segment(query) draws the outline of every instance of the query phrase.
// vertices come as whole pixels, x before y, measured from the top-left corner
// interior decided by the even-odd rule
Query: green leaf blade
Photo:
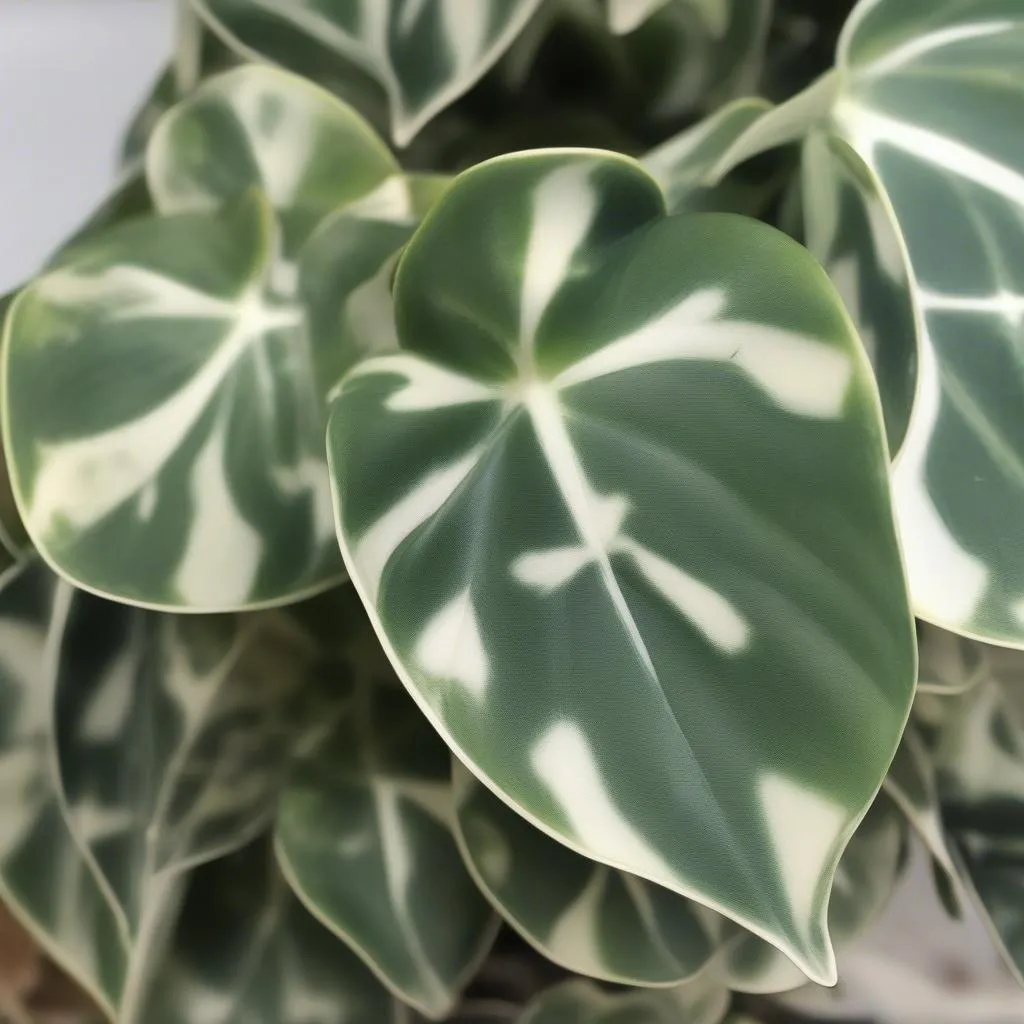
[[[495,160],[457,179],[406,251],[395,286],[401,354],[357,366],[335,396],[329,433],[341,545],[350,573],[403,680],[460,757],[531,822],[584,854],[720,909],[778,944],[821,979],[833,971],[823,915],[830,880],[849,835],[882,780],[906,718],[917,666],[888,494],[882,430],[868,369],[828,280],[804,251],[775,232],[731,216],[659,219],[648,178],[636,164],[597,152],[567,151]],[[742,740],[748,759],[741,769],[722,749],[722,730]],[[664,821],[705,821],[706,827],[668,836]],[[796,820],[804,834],[801,861],[789,841]],[[397,468],[387,481],[371,481],[383,459]],[[412,435],[424,455],[408,457]]]

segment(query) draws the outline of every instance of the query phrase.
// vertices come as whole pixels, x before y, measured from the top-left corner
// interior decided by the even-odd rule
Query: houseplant
[[[836,980],[835,956],[888,902],[913,835],[927,846],[949,911],[976,901],[1011,964],[1022,964],[1019,812],[1024,727],[1014,686],[1024,634],[1015,523],[1020,475],[1016,356],[1024,310],[1024,154],[1012,129],[1024,112],[1024,12],[1016,0],[867,0],[823,17],[812,4],[697,0],[194,0],[183,3],[176,55],[127,134],[122,179],[112,197],[5,306],[0,394],[8,488],[0,512],[9,566],[0,589],[0,886],[7,904],[113,1021],[366,1023],[386,1020],[707,1022],[782,1019],[774,995]]]

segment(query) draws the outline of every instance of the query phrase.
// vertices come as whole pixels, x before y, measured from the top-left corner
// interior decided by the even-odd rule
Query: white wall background
[[[12,288],[34,272],[41,262],[105,195],[116,170],[115,160],[120,137],[133,112],[156,77],[171,48],[174,19],[173,0],[0,0],[0,294]]]
[[[114,178],[117,152],[123,130],[171,51],[174,22],[173,0],[0,0],[0,294],[24,281],[102,199]],[[1024,996],[1010,983],[976,919],[952,927],[939,908],[921,861],[892,909],[858,948],[839,958],[848,998],[843,1008],[896,1024],[1017,1024],[1024,1021]]]

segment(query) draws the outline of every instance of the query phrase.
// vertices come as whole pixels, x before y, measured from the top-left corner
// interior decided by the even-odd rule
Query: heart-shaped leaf
[[[410,1010],[387,993],[355,955],[303,908],[276,870],[268,843],[259,841],[233,855],[200,868],[193,877],[169,958],[153,989],[144,1019],[150,1024],[293,1024],[411,1024]]]
[[[348,633],[338,650],[330,694],[320,714],[320,736],[296,767],[279,803],[276,826],[276,850],[286,877],[315,916],[345,940],[397,996],[436,1020],[446,1016],[492,944],[499,922],[465,870],[452,833],[453,804],[448,750],[397,680],[354,594],[339,599],[337,619]]]
[[[126,975],[128,955],[125,938],[96,876],[69,830],[64,815],[62,794],[53,767],[55,759],[53,728],[53,674],[46,664],[46,645],[55,609],[65,604],[72,589],[37,560],[30,560],[0,577],[0,895],[56,961],[72,976],[113,1019]]]
[[[152,138],[147,181],[164,215],[135,220],[77,243],[53,269],[20,294],[8,319],[5,371],[5,439],[17,501],[33,542],[56,569],[82,587],[145,606],[215,612],[291,601],[339,580],[342,570],[333,535],[323,438],[326,392],[359,355],[393,339],[392,314],[379,283],[431,191],[402,178],[386,149],[354,111],[310,83],[271,68],[246,67],[211,80],[163,119]]]
[[[527,822],[456,762],[452,765],[456,796],[456,832],[466,862],[480,886],[508,922],[550,960],[574,972],[607,981],[638,985],[676,985],[694,976],[711,959],[716,928],[711,915],[691,901],[636,876],[598,864],[570,850]]]
[[[404,148],[429,120],[469,89],[501,57],[538,8],[542,0],[475,0],[467,5],[464,0],[433,0],[427,4],[414,0],[194,0],[200,10],[214,27],[248,49],[299,71],[334,65],[356,69],[374,79],[386,94],[391,113],[392,135],[398,145]]]
[[[329,439],[340,540],[347,567],[402,678],[460,757],[530,821],[586,855],[707,903],[779,945],[819,980],[834,977],[824,916],[831,879],[845,844],[886,772],[907,715],[915,678],[914,639],[889,503],[884,438],[871,374],[835,292],[807,252],[770,227],[728,216],[664,217],[664,199],[655,182],[633,160],[597,151],[552,151],[503,157],[467,171],[451,186],[405,251],[394,284],[400,353],[366,361],[346,376],[333,403]]]
[[[411,219],[412,211],[407,184],[387,147],[360,116],[326,91],[298,76],[264,66],[248,65],[209,80],[160,120],[146,150],[147,181],[158,211],[167,214],[215,210],[255,187],[267,196],[284,229],[286,252],[296,252],[328,213],[360,201],[377,208],[377,212]]]
[[[717,1024],[725,1015],[729,1000],[728,993],[713,971],[679,988],[665,991],[608,995],[591,983],[579,981],[568,982],[541,995],[527,1009],[517,1024],[681,1024]]]
[[[283,613],[225,617],[173,616],[143,611],[75,591],[54,614],[50,644],[56,674],[55,707],[57,754],[69,825],[95,867],[130,948],[129,970],[119,1005],[119,1020],[125,1024],[137,1021],[144,993],[178,910],[187,869],[239,848],[270,822],[296,739],[304,725],[304,685],[319,654],[314,641]]]

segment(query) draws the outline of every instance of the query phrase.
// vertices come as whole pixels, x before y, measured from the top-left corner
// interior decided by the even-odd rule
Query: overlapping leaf
[[[990,924],[996,942],[1019,977],[1024,978],[1024,838],[1024,708],[1019,682],[997,675],[980,682],[960,698],[946,698],[954,704],[954,710],[945,720],[932,752],[937,765],[943,818],[953,840],[953,850],[963,877]],[[1024,653],[1004,652],[1014,658],[1017,675],[1024,666]]]
[[[20,294],[7,321],[4,378],[5,443],[17,500],[29,533],[45,559],[84,588],[147,606],[217,611],[292,600],[327,585],[342,573],[331,526],[329,486],[323,448],[324,394],[364,349],[392,338],[390,309],[379,296],[379,278],[412,229],[415,195],[384,148],[354,112],[301,79],[267,68],[249,67],[212,80],[164,119],[151,142],[147,167],[149,187],[163,215],[130,221],[75,245],[59,265]],[[360,327],[367,319],[366,288],[372,334]]]
[[[865,930],[887,905],[896,887],[903,864],[907,834],[905,822],[895,802],[883,794],[871,807],[846,850],[837,872],[829,907],[829,925],[832,936],[838,947],[847,946]],[[806,983],[806,977],[793,962],[757,937],[733,928],[723,938],[723,968],[730,989],[751,993],[777,993],[795,989]]]
[[[569,982],[541,995],[526,1010],[517,1024],[679,1024],[682,1020],[688,1024],[717,1024],[725,1015],[728,1005],[728,993],[712,971],[704,976],[674,990],[614,995],[608,995],[591,983],[579,981]]]
[[[912,723],[905,732],[885,784],[886,791],[907,817],[926,847],[936,866],[941,869],[952,883],[956,882],[956,871],[947,846],[940,808],[934,765],[922,739]]]
[[[1024,507],[1023,439],[1018,416],[1024,397],[1020,350],[1024,295],[1024,153],[1016,127],[1024,116],[1024,84],[1018,71],[1024,59],[1024,10],[1012,0],[973,0],[945,3],[864,0],[846,28],[838,59],[847,85],[834,115],[838,131],[875,171],[884,186],[906,246],[918,325],[920,371],[919,390],[895,475],[895,492],[918,615],[950,629],[1024,646],[1024,548],[1008,539],[1006,524],[1018,520]]]
[[[894,444],[901,441],[895,467],[894,488],[916,612],[921,618],[957,632],[1016,647],[1024,646],[1024,549],[1006,530],[1024,508],[1024,439],[1017,414],[1024,398],[1020,364],[1020,331],[1024,316],[1024,156],[1016,126],[1024,119],[1024,13],[1016,0],[861,0],[843,31],[835,72],[749,129],[717,167],[719,173],[757,151],[797,138],[808,130],[807,111],[816,113],[812,128],[834,138],[813,140],[807,147],[807,230],[835,271],[834,246],[849,235],[848,259],[840,261],[838,283],[875,346]],[[912,314],[917,352],[908,349],[908,314]]]
[[[405,251],[394,287],[401,353],[364,362],[348,375],[334,400],[329,436],[341,544],[348,568],[403,679],[459,755],[532,822],[585,854],[718,908],[785,949],[819,980],[833,977],[824,911],[833,873],[854,826],[882,780],[906,718],[914,682],[914,643],[889,503],[881,422],[868,368],[832,288],[806,252],[771,228],[723,215],[663,219],[664,198],[637,163],[595,150],[498,158],[459,177]]]
[[[421,0],[196,0],[197,6],[217,29],[248,50],[305,73],[322,67],[327,78],[335,65],[367,74],[382,88],[389,101],[393,139],[404,147],[430,119],[465,92],[501,57],[540,5],[541,0],[438,0],[426,3]]]
[[[627,985],[676,985],[695,975],[711,959],[717,927],[711,916],[689,900],[631,874],[590,861],[550,838],[512,810],[462,767],[455,762],[456,822],[460,847],[478,883],[509,923],[549,959],[577,973]]]
[[[118,922],[95,875],[68,828],[54,766],[53,707],[53,676],[46,662],[47,637],[56,609],[67,601],[70,589],[35,559],[0,576],[0,889],[3,899],[47,951],[110,1015],[119,1001],[127,969],[128,951]]]
[[[314,914],[349,943],[393,992],[431,1017],[444,1018],[492,944],[498,921],[467,873],[452,835],[453,802],[447,748],[395,678],[354,593],[337,601],[338,624],[344,621],[347,637],[341,644],[315,742],[296,768],[279,804],[276,826],[277,853],[289,881]]]
[[[318,649],[293,621],[279,614],[247,617],[174,617],[115,604],[79,591],[68,595],[51,626],[57,757],[70,828],[97,871],[130,952],[127,982],[119,1004],[120,1019],[127,1024],[137,1019],[145,989],[177,912],[186,870],[241,846],[269,822],[289,764],[295,739],[304,725],[304,686]]]
[[[608,22],[613,32],[625,35],[626,47],[651,94],[654,116],[668,118],[697,110],[713,109],[719,104],[757,91],[774,0],[606,0]],[[661,53],[670,52],[670,59],[662,64]]]
[[[414,1024],[411,1011],[387,993],[355,955],[306,911],[277,872],[267,843],[260,841],[225,859],[208,864],[195,873],[167,963],[152,991],[145,1019],[148,1024],[285,1024]]]

